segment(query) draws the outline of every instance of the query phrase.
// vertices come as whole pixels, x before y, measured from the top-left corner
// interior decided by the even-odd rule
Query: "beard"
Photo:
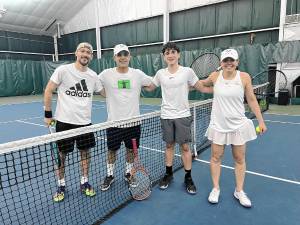
[[[79,59],[78,62],[83,66],[87,66],[89,64],[90,60],[86,58],[82,58],[82,59]],[[83,59],[84,59],[87,61],[83,61]]]

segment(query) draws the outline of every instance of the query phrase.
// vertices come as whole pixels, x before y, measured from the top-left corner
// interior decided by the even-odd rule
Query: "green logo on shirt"
[[[118,80],[118,89],[130,89],[131,88],[130,81],[131,80]]]

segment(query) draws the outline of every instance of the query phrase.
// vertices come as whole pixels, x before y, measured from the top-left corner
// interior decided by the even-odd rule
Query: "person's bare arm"
[[[50,80],[47,85],[44,94],[44,109],[46,114],[48,114],[47,117],[49,118],[46,118],[45,116],[44,121],[48,127],[50,123],[53,119],[52,116],[51,117],[49,116],[52,115],[51,102],[52,104],[52,97],[53,93],[56,89],[58,86],[57,84]]]
[[[246,99],[249,106],[251,110],[255,115],[258,121],[261,132],[262,133],[266,132],[267,128],[264,122],[264,120],[258,103],[255,95],[253,91],[253,88],[251,80],[250,75],[246,73],[241,73],[241,76],[244,84],[245,92]]]
[[[195,85],[194,86],[195,89],[200,92],[207,93],[213,93],[213,87],[214,83],[213,81],[215,76],[216,76],[215,72],[213,73],[207,78],[206,79],[197,81]]]
[[[156,89],[158,87],[152,83],[148,86],[143,86],[143,89],[149,92],[150,92]]]
[[[100,95],[104,97],[106,97],[106,93],[104,88],[99,92],[95,92],[96,95]]]

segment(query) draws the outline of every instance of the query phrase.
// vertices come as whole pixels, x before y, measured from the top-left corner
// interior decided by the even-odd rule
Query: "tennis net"
[[[132,200],[127,184],[124,178],[126,163],[125,148],[123,144],[118,152],[114,172],[115,181],[107,191],[101,191],[100,186],[107,174],[107,129],[113,127],[129,127],[133,125],[141,125],[141,134],[139,152],[139,157],[142,163],[149,173],[153,185],[155,185],[164,174],[165,170],[164,155],[165,145],[162,140],[160,117],[160,110],[124,121],[108,122],[71,130],[3,144],[0,144],[0,224],[72,224],[100,224],[114,212]],[[80,152],[76,149],[67,155],[65,165],[65,175],[66,189],[64,201],[58,202],[53,202],[53,195],[57,189],[57,177],[55,170],[56,161],[53,152],[53,144],[62,139],[71,138],[92,132],[97,145],[90,150],[89,182],[95,189],[96,195],[92,197],[85,196],[80,190],[81,169],[80,164]],[[191,104],[191,111],[194,119],[192,129],[193,140],[198,152],[202,151],[210,145],[204,135],[210,119],[212,99]],[[173,167],[175,171],[182,167],[181,157],[175,157]],[[180,154],[178,146],[175,153]]]

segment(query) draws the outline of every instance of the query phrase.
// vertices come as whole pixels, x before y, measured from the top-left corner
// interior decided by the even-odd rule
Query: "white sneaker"
[[[243,190],[239,192],[238,193],[235,189],[234,196],[235,198],[239,200],[240,204],[245,207],[250,208],[251,206],[251,202],[247,195]]]
[[[213,188],[209,195],[208,200],[210,203],[214,204],[218,203],[219,199],[220,191],[220,189]]]

